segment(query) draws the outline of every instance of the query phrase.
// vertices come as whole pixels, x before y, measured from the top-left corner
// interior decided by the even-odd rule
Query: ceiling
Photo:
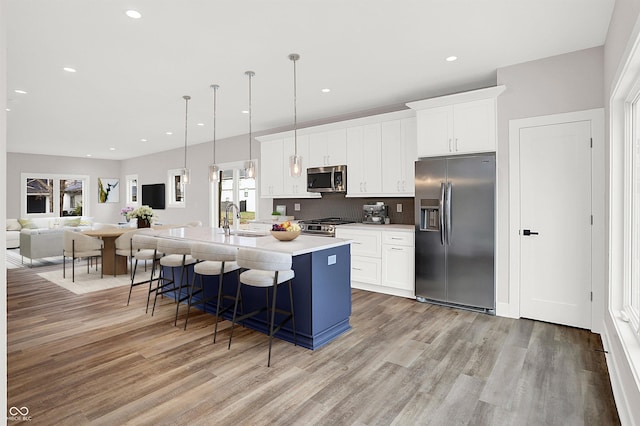
[[[244,72],[252,69],[252,129],[254,133],[293,125],[293,65],[287,55],[295,52],[302,56],[297,63],[297,107],[299,123],[320,121],[462,90],[494,85],[497,68],[604,44],[615,0],[188,0],[7,0],[7,59],[8,121],[7,151],[109,159],[124,159],[185,146],[185,95],[190,95],[188,121],[188,144],[192,145],[213,140],[213,100],[211,84],[219,84],[216,139],[248,133],[248,79]],[[124,15],[127,9],[136,9],[144,16],[136,20]],[[444,60],[453,54],[460,59],[451,63]],[[76,73],[64,72],[64,67],[76,68]]]

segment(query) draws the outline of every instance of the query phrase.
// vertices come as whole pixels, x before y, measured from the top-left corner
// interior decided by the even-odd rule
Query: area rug
[[[49,257],[40,259],[34,259],[32,260],[26,257],[23,260],[18,248],[14,249],[6,249],[6,260],[5,264],[7,269],[13,269],[25,267],[35,267],[52,265],[57,264],[62,264],[62,256]]]
[[[63,278],[62,266],[59,270],[39,273],[37,275],[47,280],[76,294],[83,294],[118,287],[130,285],[130,279],[129,275],[120,275],[115,277],[106,275],[101,279],[99,270],[92,269],[90,273],[87,274],[85,265],[76,268],[75,282],[72,282],[70,265],[67,266],[66,278]]]

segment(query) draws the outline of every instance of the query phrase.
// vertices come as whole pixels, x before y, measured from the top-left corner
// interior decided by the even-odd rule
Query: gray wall
[[[509,303],[509,133],[509,120],[604,107],[603,84],[603,47],[589,49],[497,69],[497,84],[506,86],[506,90],[498,98],[498,153],[497,157],[498,169],[497,183],[498,205],[498,240],[497,303]]]
[[[122,219],[119,215],[120,208],[124,205],[124,189],[120,188],[120,197],[121,203],[108,203],[98,204],[98,178],[117,178],[121,177],[120,168],[120,161],[40,155],[13,153],[7,153],[7,172],[6,176],[7,194],[7,200],[6,213],[9,218],[21,218],[21,173],[43,173],[85,175],[90,176],[89,210],[86,215],[94,217],[96,222],[115,223]],[[125,183],[121,180],[121,187]]]

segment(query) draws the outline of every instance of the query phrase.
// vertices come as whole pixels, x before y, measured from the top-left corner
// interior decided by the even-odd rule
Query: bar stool
[[[232,304],[222,309],[222,304],[225,299],[235,300],[235,296],[223,293],[223,283],[225,275],[235,271],[238,275],[240,268],[236,262],[237,248],[224,245],[198,242],[193,244],[191,248],[191,256],[200,261],[194,265],[194,275],[192,281],[189,297],[184,329],[186,330],[190,309],[193,304],[193,297],[198,294],[202,294],[200,300],[195,303],[203,305],[203,310],[206,302],[216,300],[216,320],[214,330],[214,344],[216,340],[219,317],[234,306]],[[218,276],[218,290],[216,296],[205,297],[205,293],[204,276]],[[176,309],[176,317],[177,319],[179,304]],[[195,287],[199,277],[199,287]]]
[[[65,230],[63,236],[63,278],[66,278],[66,258],[71,256],[72,262],[72,282],[75,282],[75,259],[87,258],[87,273],[89,273],[89,259],[96,257],[103,259],[103,253],[104,243],[101,239],[82,234],[83,233]],[[103,270],[101,267],[101,278],[103,278]],[[97,268],[97,261],[96,263],[96,270]]]
[[[292,258],[291,254],[244,248],[239,248],[236,259],[238,266],[249,269],[240,274],[240,280],[238,284],[228,348],[230,349],[234,326],[237,320],[238,322],[266,311],[269,319],[269,343],[268,368],[270,365],[271,350],[273,335],[279,331],[285,323],[292,320],[294,343],[297,346],[292,289],[291,282],[295,275],[292,269]],[[267,302],[265,307],[245,314],[236,319],[237,308],[240,297],[242,285],[265,288]],[[278,286],[288,281],[290,304],[290,311],[286,311],[276,307]],[[286,315],[287,316],[275,327],[275,312]],[[272,301],[272,306],[269,308],[269,288],[273,288]]]
[[[159,280],[159,277],[154,277],[156,269],[156,265],[163,254],[157,250],[158,240],[154,235],[147,232],[141,232],[133,234],[131,240],[131,245],[133,252],[133,258],[135,259],[135,263],[132,268],[131,279],[131,283],[127,305],[129,305],[131,295],[133,287],[149,283],[146,311],[148,313],[148,307],[152,290],[152,283]],[[149,279],[137,282],[135,282],[135,277],[139,261],[144,261],[146,269],[146,263],[150,259],[152,262],[151,273]]]
[[[126,256],[129,262],[130,278],[133,274],[133,261],[134,257],[133,236],[138,233],[152,233],[156,232],[148,228],[141,228],[139,229],[135,229],[125,232],[114,240],[114,266],[117,262],[117,256]],[[116,268],[114,268],[114,278],[116,275]]]
[[[175,298],[177,304],[188,299],[188,291],[189,287],[188,280],[188,272],[186,267],[197,262],[191,255],[191,242],[182,239],[158,238],[158,251],[164,254],[159,261],[161,267],[160,274],[157,286],[153,290],[155,294],[152,315],[154,314],[158,294],[159,296],[169,292],[174,292]],[[163,266],[171,268],[171,279],[165,277]],[[175,278],[175,268],[180,268],[180,283],[177,284]],[[181,297],[181,292],[184,287],[187,291],[187,296]],[[173,324],[177,326],[177,317]]]

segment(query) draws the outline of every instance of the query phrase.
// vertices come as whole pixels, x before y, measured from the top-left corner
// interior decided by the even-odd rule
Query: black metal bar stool
[[[146,232],[140,232],[133,235],[131,239],[131,245],[133,254],[132,259],[135,259],[131,274],[131,282],[127,304],[129,305],[133,287],[140,285],[149,284],[146,308],[147,313],[150,299],[150,295],[153,290],[152,286],[153,282],[158,281],[159,277],[155,275],[158,260],[164,255],[157,250],[158,240],[154,235],[151,235]],[[136,273],[139,261],[145,261],[145,270],[148,259],[152,261],[151,273],[149,279],[137,282],[135,280]]]
[[[157,287],[153,290],[155,293],[152,311],[152,316],[154,313],[158,294],[159,296],[173,291],[177,305],[183,301],[188,300],[188,291],[189,287],[187,266],[194,264],[196,261],[191,255],[191,246],[192,242],[186,240],[158,237],[158,251],[164,254],[159,261],[161,268]],[[165,276],[163,267],[167,267],[171,268],[171,279]],[[180,268],[180,282],[176,283],[175,274],[175,268]],[[187,290],[187,295],[181,297],[181,293],[183,288]],[[173,324],[177,325],[177,317]]]
[[[208,301],[216,300],[216,319],[214,331],[214,342],[215,344],[217,334],[218,322],[221,315],[233,307],[233,303],[225,307],[222,307],[224,300],[231,300],[235,301],[235,296],[223,293],[223,283],[225,275],[235,271],[238,275],[240,268],[236,262],[236,256],[238,248],[219,244],[214,244],[198,242],[191,245],[191,256],[199,261],[194,266],[194,274],[191,286],[184,328],[186,330],[190,309],[194,302],[193,297],[198,294],[201,294],[200,300],[194,303],[204,306]],[[207,296],[205,294],[204,276],[218,276],[218,290],[216,294]],[[178,312],[178,308],[176,311],[176,319]]]
[[[285,323],[291,320],[293,329],[294,345],[297,345],[297,339],[295,325],[293,297],[291,282],[295,275],[292,269],[292,258],[291,254],[245,248],[239,248],[236,260],[239,267],[248,269],[240,274],[240,280],[238,284],[228,348],[230,349],[234,326],[236,322],[252,317],[266,311],[269,322],[269,343],[268,368],[270,364],[271,351],[273,335],[279,331]],[[238,302],[240,298],[242,285],[265,288],[267,300],[266,306],[236,318]],[[290,312],[276,307],[278,285],[288,282],[290,303]],[[286,316],[276,327],[275,322],[276,312]],[[271,307],[269,301],[269,288],[273,289]]]

